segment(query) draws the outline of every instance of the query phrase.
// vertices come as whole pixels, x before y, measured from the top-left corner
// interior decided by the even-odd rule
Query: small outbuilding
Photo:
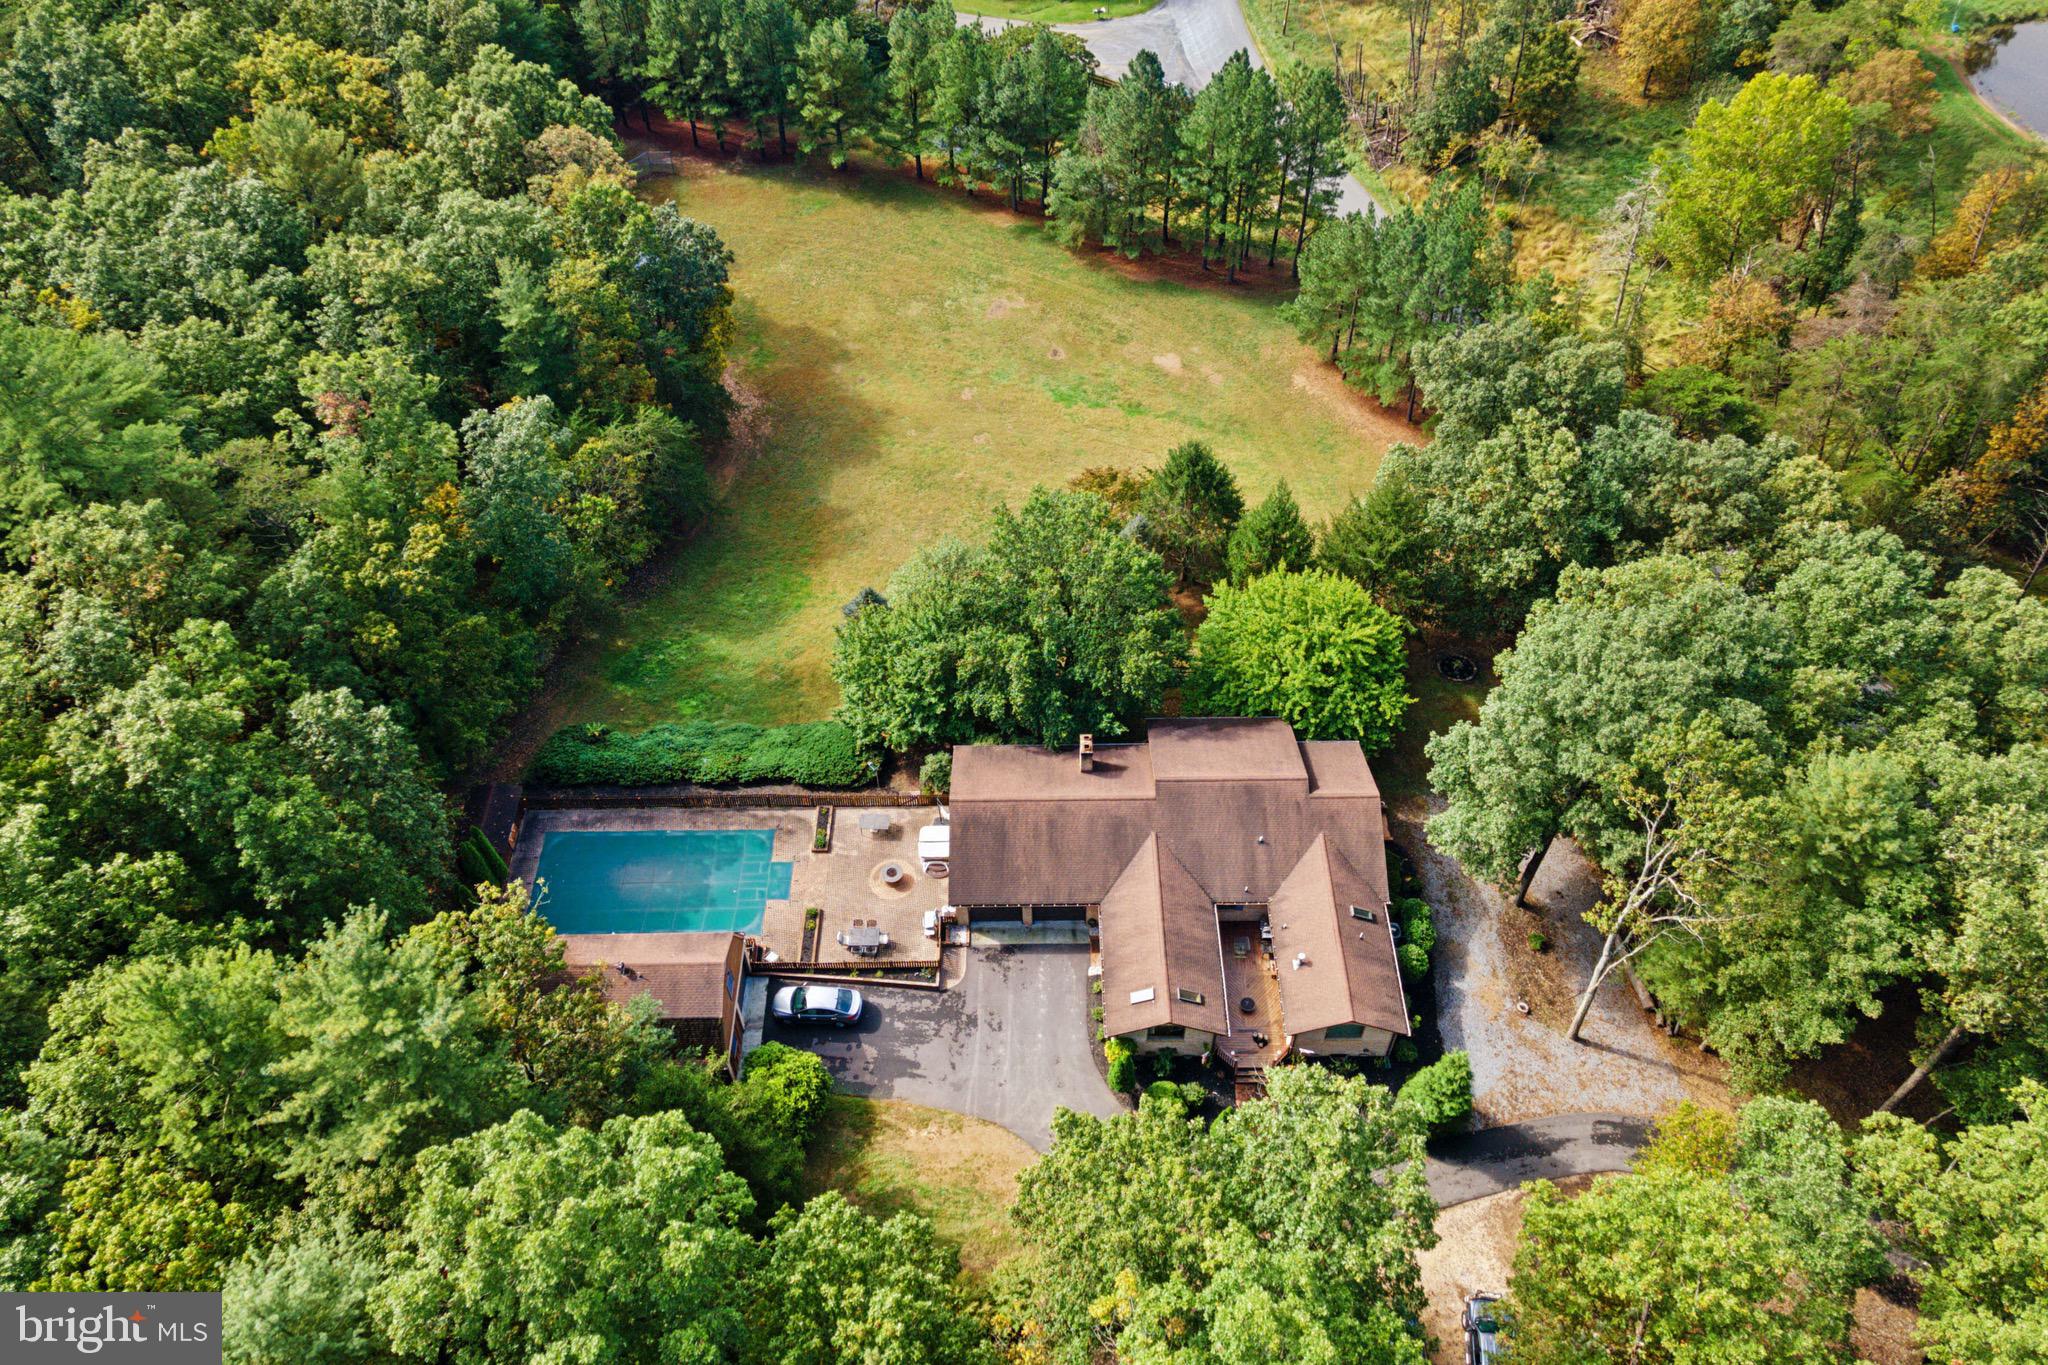
[[[680,1043],[721,1055],[729,1072],[736,1072],[741,1051],[740,995],[745,974],[744,939],[739,933],[706,931],[562,935],[565,965],[578,978],[595,973],[605,998],[626,1006],[645,996],[653,1001],[659,1019],[674,1031]]]

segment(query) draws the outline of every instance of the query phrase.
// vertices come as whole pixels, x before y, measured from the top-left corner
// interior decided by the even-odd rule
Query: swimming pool
[[[772,858],[774,830],[728,830],[563,831],[546,834],[538,862],[538,910],[561,934],[716,930],[759,931],[768,900],[789,898],[793,864]]]

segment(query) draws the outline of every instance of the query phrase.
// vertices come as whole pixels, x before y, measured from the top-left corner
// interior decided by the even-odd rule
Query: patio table
[[[885,938],[883,931],[874,926],[854,926],[840,934],[840,939],[849,950],[862,954],[873,954],[881,948]]]

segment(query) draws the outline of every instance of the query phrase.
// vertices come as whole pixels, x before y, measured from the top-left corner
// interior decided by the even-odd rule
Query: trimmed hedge
[[[469,890],[480,884],[487,883],[500,886],[509,885],[511,880],[509,869],[502,857],[478,828],[471,826],[455,846],[456,865],[464,889]]]
[[[849,728],[834,720],[766,728],[739,722],[693,722],[655,726],[634,735],[599,726],[578,726],[560,730],[543,745],[529,769],[529,780],[552,785],[608,785],[792,783],[812,787],[843,788],[865,785],[879,773],[879,758],[862,754]]]

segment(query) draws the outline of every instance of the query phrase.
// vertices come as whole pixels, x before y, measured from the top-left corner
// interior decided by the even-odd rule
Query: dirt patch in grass
[[[1435,1224],[1439,1244],[1419,1256],[1423,1288],[1428,1302],[1423,1324],[1435,1343],[1432,1358],[1436,1365],[1464,1365],[1467,1360],[1461,1315],[1467,1297],[1480,1293],[1500,1294],[1505,1291],[1522,1228],[1524,1195],[1516,1189],[1441,1210]],[[1596,1176],[1576,1176],[1557,1183],[1562,1192],[1575,1196],[1589,1187]]]
[[[1022,1239],[1008,1217],[1021,1172],[1036,1160],[1036,1153],[1020,1139],[995,1124],[901,1101],[836,1095],[830,1099],[806,1168],[804,1187],[807,1197],[833,1188],[875,1216],[886,1217],[900,1211],[913,1211],[931,1220],[939,1236],[960,1250],[963,1277],[983,1285],[996,1267],[1022,1250]]]

